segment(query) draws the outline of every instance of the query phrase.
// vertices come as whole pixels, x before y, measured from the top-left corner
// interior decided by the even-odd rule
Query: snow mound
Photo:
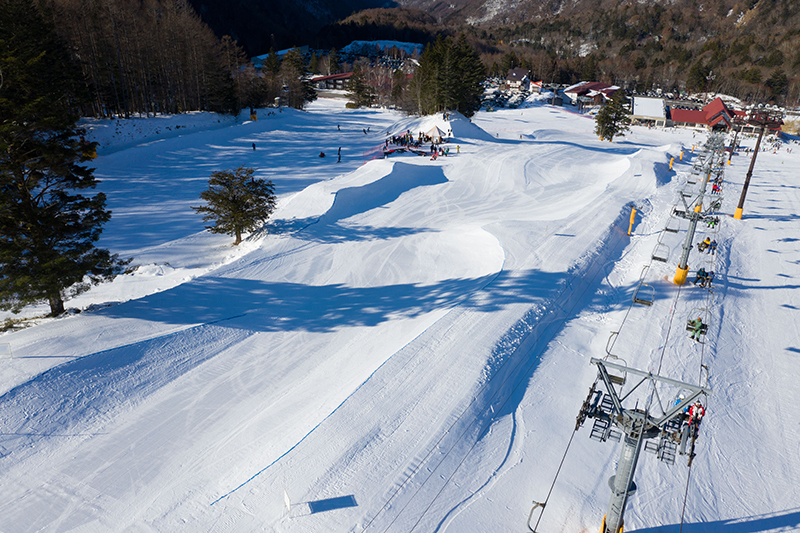
[[[396,200],[404,193],[418,187],[440,184],[448,181],[439,167],[424,167],[397,162],[393,166],[391,173],[371,183],[356,187],[350,187],[339,190],[331,207],[322,218],[321,222],[333,222],[351,217],[386,205]]]
[[[458,112],[448,112],[448,120],[444,119],[441,113],[403,120],[396,123],[389,129],[388,134],[393,135],[401,134],[409,131],[416,137],[419,132],[427,132],[436,127],[446,133],[452,132],[451,140],[463,142],[467,140],[493,140],[494,138],[488,133],[462,114]]]

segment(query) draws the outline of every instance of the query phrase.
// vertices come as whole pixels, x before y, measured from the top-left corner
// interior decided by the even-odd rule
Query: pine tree
[[[275,209],[276,198],[274,192],[274,186],[271,181],[257,180],[253,177],[255,169],[241,166],[233,171],[227,170],[213,172],[209,180],[209,188],[200,194],[200,198],[207,202],[207,206],[191,207],[197,212],[204,213],[203,221],[214,221],[214,226],[205,226],[213,233],[221,233],[235,236],[234,246],[242,242],[242,233],[254,230],[266,221]]]
[[[463,33],[455,44],[450,38],[438,38],[436,42],[426,48],[419,61],[419,67],[411,82],[410,91],[416,103],[416,112],[423,114],[430,114],[446,109],[457,110],[470,117],[480,106],[480,97],[483,91],[481,83],[485,78],[485,68],[477,54],[471,49]]]
[[[614,136],[624,136],[624,133],[630,131],[629,126],[631,122],[630,117],[625,107],[625,93],[620,89],[615,92],[610,100],[601,108],[596,117],[595,133],[605,140],[613,143]]]
[[[101,193],[83,196],[74,192],[93,189],[98,182],[93,175],[93,170],[81,165],[95,146],[78,138],[82,131],[76,127],[77,115],[71,111],[82,103],[80,70],[65,54],[65,46],[58,40],[53,26],[29,0],[4,0],[0,5],[0,70],[2,77],[0,88],[0,309],[18,312],[27,304],[48,301],[52,317],[64,312],[64,298],[86,290],[90,285],[113,279],[127,262],[94,245],[111,214],[105,207],[105,196]]]
[[[263,65],[262,69],[273,74],[277,74],[280,70],[281,62],[273,48],[270,48],[268,55]]]
[[[374,102],[375,98],[374,92],[367,82],[361,65],[354,63],[352,74],[348,81],[347,96],[349,101],[357,107],[368,107]]]
[[[483,90],[483,83],[486,78],[486,68],[477,54],[468,43],[463,32],[455,45],[457,53],[459,80],[456,109],[469,118],[480,109]]]
[[[310,57],[308,70],[312,74],[317,74],[319,70],[319,59],[316,53],[312,52]]]
[[[286,53],[281,64],[280,75],[282,78],[284,88],[288,88],[289,106],[299,109],[302,109],[307,102],[311,102],[317,98],[317,94],[312,84],[309,80],[309,73],[303,57],[297,49],[293,48]]]

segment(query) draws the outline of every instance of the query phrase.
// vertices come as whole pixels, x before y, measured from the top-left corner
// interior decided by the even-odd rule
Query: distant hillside
[[[344,18],[356,11],[379,6],[392,7],[396,3],[386,0],[189,0],[189,2],[218,36],[229,35],[235,38],[250,56],[266,53],[271,46],[280,49],[308,44],[323,26]]]
[[[702,91],[708,88],[752,100],[774,100],[796,105],[800,94],[800,0],[447,0],[396,0],[388,3],[381,0],[231,0],[190,0],[217,35],[232,34],[251,55],[265,53],[271,45],[277,49],[306,44],[318,49],[339,48],[354,40],[387,39],[427,44],[441,34],[454,36],[464,31],[490,71],[502,75],[510,67],[523,66],[533,71],[533,76],[549,82],[569,83],[586,78],[622,85],[629,90],[648,91],[652,89]]]
[[[597,79],[624,85],[628,89],[649,90],[656,87],[700,91],[707,87],[753,100],[777,100],[796,106],[800,95],[800,2],[781,0],[507,0],[396,0],[401,6],[428,10],[440,26],[455,31],[463,27],[484,44],[484,61],[502,75],[509,66],[525,65],[539,78],[567,83],[581,79]]]
[[[312,46],[319,49],[340,48],[355,40],[393,40],[426,44],[432,41],[436,35],[444,31],[444,27],[440,25],[435,17],[421,10],[400,8],[384,9],[367,9],[323,27],[318,34],[311,42]]]

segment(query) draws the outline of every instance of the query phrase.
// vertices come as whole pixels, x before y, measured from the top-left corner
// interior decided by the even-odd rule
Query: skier
[[[255,143],[252,143],[252,148],[255,152],[256,148],[256,147]]]
[[[697,270],[695,281],[694,279],[693,285],[697,285],[698,282],[702,282],[704,284],[705,281],[707,277],[707,273],[704,268],[701,267],[698,271]]]
[[[320,152],[319,156],[320,158],[324,158],[325,157],[325,153],[324,152]]]
[[[337,125],[337,130],[340,131],[341,131],[340,125],[338,123]]]
[[[710,288],[713,280],[716,274],[712,271],[706,274],[705,279],[702,280],[700,284],[701,287],[706,287]]]
[[[701,317],[698,318],[689,322],[689,326],[692,332],[690,337],[697,342],[699,342],[703,324]]]
[[[716,240],[712,240],[710,244],[709,245],[707,253],[709,253],[713,255],[715,255],[716,247],[717,249],[717,244]]]
[[[715,228],[716,226],[719,222],[719,217],[712,217],[714,218],[709,218],[706,220],[708,228]]]
[[[689,423],[694,426],[699,427],[700,424],[705,414],[705,409],[702,405],[699,400],[689,408]]]
[[[705,251],[708,246],[710,245],[711,241],[710,237],[706,237],[702,242],[698,243],[698,250],[701,252]]]

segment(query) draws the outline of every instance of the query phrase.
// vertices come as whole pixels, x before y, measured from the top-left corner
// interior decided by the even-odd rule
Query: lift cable
[[[688,469],[686,485],[685,486],[685,491],[683,501],[681,516],[679,531],[678,533],[681,533],[684,522],[686,506],[687,502],[689,485],[691,476],[692,466],[693,465],[689,465]]]
[[[379,515],[385,510],[416,473],[424,465],[427,460],[438,448],[438,446],[442,441],[465,415],[480,396],[481,392],[486,389],[501,372],[501,370],[514,358],[508,358],[501,365],[481,387],[477,392],[473,399],[450,426],[441,436],[413,470],[406,478],[393,492],[381,508],[376,513],[370,521],[362,528],[362,532],[370,528]],[[455,442],[445,454],[436,466],[420,485],[411,497],[408,503],[402,507],[395,517],[384,530],[385,533],[394,523],[410,502],[430,478],[435,470],[447,459],[457,444],[462,438],[474,425],[476,421],[467,426],[461,434],[457,437]],[[573,286],[571,281],[562,288],[558,296],[552,299],[555,302]],[[418,524],[436,500],[444,487],[436,495],[417,521]],[[574,308],[581,299],[579,298],[567,314],[566,312],[561,319],[562,326],[569,317]],[[477,440],[470,448],[464,458],[461,460],[450,478],[452,477],[466,458],[477,444]],[[521,379],[515,386],[510,396],[506,400],[503,405],[513,396],[513,394],[522,382]],[[584,288],[581,298],[588,291],[592,284],[593,280]],[[516,368],[522,365],[526,358],[522,357],[516,364]],[[615,247],[621,238],[622,232],[617,232],[617,240],[614,245]],[[490,400],[490,405],[492,400],[504,387],[500,387],[495,393]],[[513,371],[504,379],[507,381],[514,375]],[[535,363],[534,360],[529,367]],[[446,487],[448,482],[443,485]]]
[[[537,506],[541,508],[541,511],[537,520],[533,528],[530,527],[530,515],[528,522],[528,527],[531,532],[536,533],[536,529],[540,522],[547,504],[551,495],[564,462],[578,427],[576,426],[572,433],[568,442],[564,453],[560,462],[552,483],[545,499],[543,503],[533,502],[536,504],[531,511],[532,514]]]

